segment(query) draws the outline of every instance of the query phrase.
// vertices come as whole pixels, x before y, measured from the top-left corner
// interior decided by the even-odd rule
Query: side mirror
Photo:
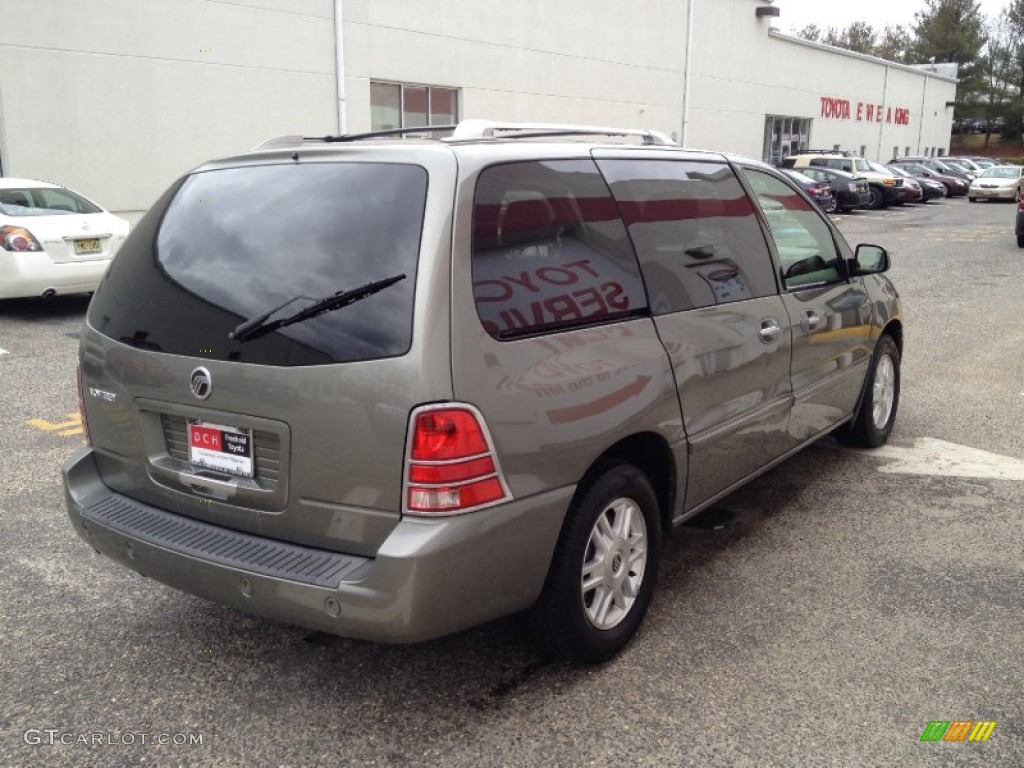
[[[861,276],[886,272],[890,266],[890,260],[886,249],[880,246],[868,244],[861,244],[857,246],[851,272],[851,276]]]

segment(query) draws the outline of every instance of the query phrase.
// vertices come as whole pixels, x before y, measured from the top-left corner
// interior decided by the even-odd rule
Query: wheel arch
[[[903,352],[903,327],[900,319],[891,319],[883,328],[879,336],[879,340],[884,336],[889,335],[893,340],[902,359]],[[855,408],[848,423],[854,422],[858,417],[863,406],[869,384],[868,380],[866,377]]]
[[[671,528],[677,493],[677,466],[675,457],[666,439],[655,432],[639,432],[622,439],[608,448],[592,462],[578,484],[573,500],[574,504],[594,479],[602,474],[613,463],[626,463],[635,466],[645,474],[653,489],[659,505],[659,517],[662,535],[667,533]]]
[[[897,319],[893,319],[884,327],[880,335],[887,335],[891,336],[896,344],[901,357],[903,353],[903,327],[901,321]]]

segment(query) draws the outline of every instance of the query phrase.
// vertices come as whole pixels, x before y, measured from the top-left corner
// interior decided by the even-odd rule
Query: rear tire
[[[978,198],[974,196],[970,196],[969,195],[968,200],[970,203],[974,203],[978,201],[977,200]]]
[[[835,431],[835,436],[840,442],[848,445],[866,448],[879,447],[887,441],[893,427],[899,403],[900,387],[900,356],[898,348],[892,337],[886,334],[879,338],[870,366],[858,413],[856,419]]]
[[[598,663],[615,655],[628,643],[638,629],[650,602],[656,579],[657,554],[660,542],[660,518],[657,498],[646,476],[633,465],[615,462],[606,466],[602,472],[580,489],[568,515],[553,556],[543,593],[533,611],[534,628],[538,639],[547,650],[562,658],[581,663]]]
[[[1024,248],[1024,235],[1017,234],[1017,244],[1018,248]]]

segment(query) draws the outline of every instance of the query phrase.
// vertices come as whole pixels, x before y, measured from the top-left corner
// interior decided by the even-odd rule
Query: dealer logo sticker
[[[204,400],[208,398],[212,391],[212,377],[209,371],[204,367],[198,367],[192,371],[190,378],[190,389],[193,395],[200,400]]]

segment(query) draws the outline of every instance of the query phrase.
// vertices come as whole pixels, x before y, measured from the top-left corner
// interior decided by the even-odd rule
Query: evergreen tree
[[[872,26],[862,21],[855,21],[848,27],[840,31],[830,28],[822,41],[827,44],[864,54],[874,55],[876,46],[875,42],[876,34]]]
[[[958,104],[976,104],[984,90],[984,76],[980,62],[986,42],[985,23],[977,0],[924,0],[925,8],[915,14],[914,35],[915,39],[911,49],[911,57],[916,63],[937,62],[955,62],[960,65],[957,98]]]
[[[902,26],[887,25],[881,35],[880,40],[875,47],[874,53],[881,58],[895,62],[906,63],[912,46],[912,40],[907,30]]]

